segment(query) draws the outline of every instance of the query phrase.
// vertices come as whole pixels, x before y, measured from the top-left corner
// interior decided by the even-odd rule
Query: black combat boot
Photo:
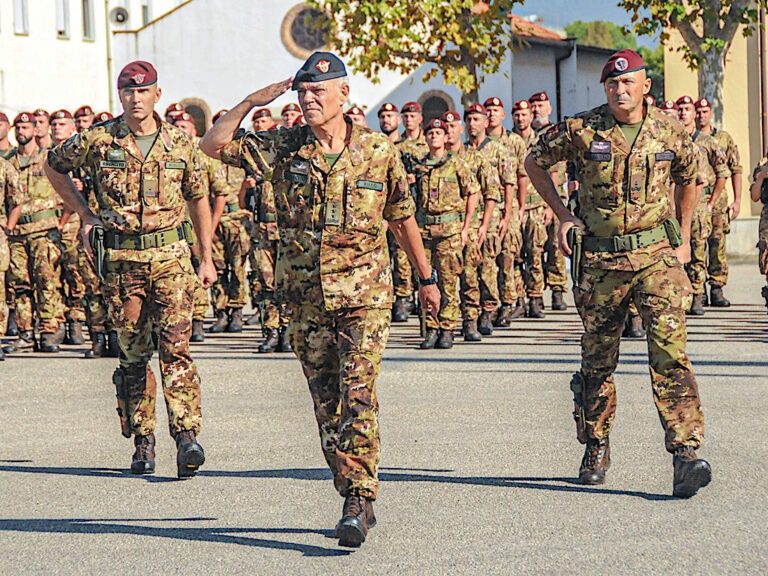
[[[510,315],[510,320],[513,320],[525,316],[526,307],[522,297],[517,300],[515,307],[512,311]]]
[[[216,319],[208,331],[210,333],[221,333],[225,332],[229,322],[226,310],[220,310],[216,312]]]
[[[249,326],[259,324],[261,320],[260,313],[257,311],[247,318],[244,323]]]
[[[437,343],[438,337],[438,330],[435,328],[427,328],[426,333],[424,340],[420,343],[420,349],[433,349]]]
[[[205,460],[204,450],[201,445],[197,442],[193,431],[182,431],[177,433],[175,438],[177,447],[177,474],[179,478],[186,478],[195,476],[198,468],[204,464]]]
[[[464,320],[463,325],[463,333],[464,341],[469,342],[478,342],[482,340],[481,334],[477,331],[477,320]]]
[[[0,361],[4,361],[5,359],[5,352],[4,352],[2,347],[0,347]]]
[[[435,346],[438,349],[451,349],[453,346],[453,330],[445,330],[441,329],[439,332],[438,339]]]
[[[513,310],[511,306],[507,304],[503,304],[500,309],[493,324],[497,327],[509,327],[511,323],[511,317]]]
[[[116,330],[110,330],[107,334],[107,350],[104,356],[117,358],[120,354],[119,336]]]
[[[3,347],[5,353],[23,352],[34,351],[36,344],[34,334],[32,331],[23,331],[18,333],[18,338],[9,344]]]
[[[768,309],[768,286],[764,286],[761,290],[761,294],[764,299],[765,303],[765,305]]]
[[[711,286],[710,291],[710,297],[709,302],[710,306],[715,307],[730,307],[731,303],[724,296],[722,287],[718,286]]]
[[[540,297],[533,297],[529,299],[528,309],[526,316],[529,318],[538,319],[542,319],[546,317],[546,316],[543,310],[543,299]]]
[[[84,353],[84,358],[91,359],[105,356],[107,350],[106,341],[106,337],[104,333],[92,333],[92,348]]]
[[[264,331],[265,339],[263,343],[257,348],[260,353],[269,353],[273,352],[278,349],[279,342],[278,331],[267,327]]]
[[[598,440],[589,438],[587,442],[579,473],[578,481],[580,484],[591,485],[603,484],[605,481],[605,475],[610,466],[610,447],[608,438]]]
[[[492,313],[489,311],[483,311],[480,316],[478,326],[478,330],[481,335],[487,336],[492,335],[493,331]]]
[[[136,435],[134,438],[134,444],[136,449],[132,457],[131,470],[132,474],[152,474],[155,470],[155,436],[151,432],[148,436]]]
[[[83,331],[82,330],[82,324],[78,321],[70,320],[66,322],[65,331],[65,336],[63,340],[63,344],[74,345],[80,345],[84,343]]]
[[[680,498],[689,498],[696,494],[699,489],[708,485],[711,482],[712,472],[710,464],[705,460],[697,458],[695,450],[691,447],[681,447],[676,449],[673,455],[673,466],[674,470],[673,487],[673,496]]]
[[[552,304],[551,309],[555,311],[565,311],[568,307],[564,300],[564,294],[562,290],[553,290],[552,297]]]
[[[691,306],[687,313],[688,315],[697,316],[701,316],[705,314],[705,311],[703,305],[703,294],[695,294],[693,298]]]
[[[192,330],[190,338],[190,342],[196,342],[194,343],[204,342],[204,321],[200,320],[192,320]]]
[[[366,539],[368,531],[376,525],[376,520],[373,509],[373,502],[365,497],[359,496],[346,496],[342,513],[342,517],[336,527],[336,534],[339,539],[339,545],[347,547],[359,547]]]
[[[408,305],[407,298],[398,296],[395,300],[393,307],[392,316],[392,322],[398,323],[402,323],[407,322],[408,318]]]
[[[645,338],[645,331],[642,323],[642,319],[639,315],[635,315],[630,313],[625,321],[625,328],[622,336],[629,339],[640,339]]]
[[[286,330],[288,329],[284,326],[279,329],[278,334],[278,348],[280,352],[292,352],[293,350],[288,338],[287,339]]]
[[[239,333],[243,331],[243,326],[242,309],[236,308],[230,309],[229,320],[226,330],[229,333]]]
[[[15,309],[11,309],[9,312],[7,327],[5,335],[10,337],[19,335],[19,332],[16,320],[16,313]]]
[[[57,353],[61,350],[57,342],[58,337],[56,333],[42,333],[40,336],[39,349],[41,352],[48,353]]]

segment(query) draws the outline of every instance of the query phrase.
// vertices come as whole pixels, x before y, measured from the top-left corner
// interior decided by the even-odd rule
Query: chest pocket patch
[[[587,152],[584,156],[586,161],[603,162],[610,162],[612,159],[612,155],[609,151],[608,153],[604,152]]]
[[[103,160],[99,162],[99,168],[118,169],[126,169],[126,161]]]
[[[383,191],[385,185],[381,182],[372,181],[368,180],[356,180],[356,187],[371,190],[379,192]]]
[[[656,161],[671,161],[675,159],[675,153],[671,151],[667,151],[665,152],[659,153],[655,153],[654,157]]]
[[[165,168],[170,170],[171,169],[180,169],[182,170],[186,168],[186,163],[184,162],[165,162]]]
[[[301,184],[307,183],[310,170],[309,161],[299,157],[292,159],[289,169],[284,174],[284,179]]]

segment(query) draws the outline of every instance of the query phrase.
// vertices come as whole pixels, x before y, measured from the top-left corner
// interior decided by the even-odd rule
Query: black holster
[[[573,396],[574,405],[573,416],[576,424],[577,438],[581,444],[585,444],[587,441],[586,422],[584,404],[584,391],[585,383],[582,373],[578,372],[573,374],[570,385]]]

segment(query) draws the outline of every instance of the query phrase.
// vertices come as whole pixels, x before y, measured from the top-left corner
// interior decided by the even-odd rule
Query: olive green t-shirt
[[[159,133],[159,130],[152,134],[141,136],[134,134],[134,138],[145,160],[147,158],[156,140]]]
[[[341,155],[341,153],[334,154],[324,153],[325,158],[327,163],[330,168],[334,168],[333,167],[335,163]]]
[[[643,124],[643,119],[639,122],[630,124],[618,123],[618,124],[631,148],[634,144],[641,129]]]

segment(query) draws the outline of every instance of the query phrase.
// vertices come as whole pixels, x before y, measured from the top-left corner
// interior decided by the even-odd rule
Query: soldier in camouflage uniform
[[[481,265],[483,261],[485,243],[490,241],[489,236],[493,237],[498,234],[497,230],[500,218],[500,212],[496,207],[500,201],[500,185],[498,172],[484,155],[476,150],[465,145],[462,141],[463,127],[459,114],[455,111],[447,111],[441,118],[446,127],[446,148],[449,154],[457,155],[470,166],[480,187],[478,205],[471,219],[468,237],[463,254],[464,268],[460,277],[460,296],[463,321],[462,330],[465,341],[476,342],[483,339],[477,325],[482,309],[482,294],[480,277]]]
[[[234,133],[251,108],[266,105],[292,86],[289,79],[253,93],[218,121],[200,142],[203,150],[229,164],[272,175],[280,234],[280,258],[277,264],[278,290],[291,306],[290,338],[309,385],[326,461],[332,472],[337,490],[346,498],[337,533],[342,546],[360,546],[375,521],[372,502],[377,497],[379,452],[378,405],[375,386],[389,329],[392,301],[392,284],[384,220],[413,261],[420,277],[431,282],[431,270],[423,250],[404,171],[396,150],[386,137],[345,120],[342,108],[350,92],[343,63],[334,54],[319,52],[312,55],[292,80],[308,125],[253,134]],[[429,310],[439,309],[440,292],[432,285],[421,288],[420,295]]]
[[[35,128],[35,139],[39,147],[44,150],[48,150],[53,146],[53,142],[51,134],[51,116],[46,110],[39,108],[32,113],[36,121]]]
[[[689,315],[701,315],[705,313],[704,307],[705,285],[707,270],[708,239],[712,232],[712,216],[714,207],[724,190],[726,180],[730,175],[724,151],[711,136],[702,133],[696,129],[694,100],[689,96],[683,96],[676,101],[679,118],[687,131],[692,137],[700,157],[697,184],[703,189],[695,210],[691,227],[691,259],[686,268],[693,290],[693,297]]]
[[[389,102],[385,102],[380,107],[377,113],[381,132],[387,136],[390,141],[394,144],[398,142],[400,138],[400,135],[398,130],[401,122],[401,117],[396,106]]]
[[[23,111],[14,120],[15,135],[19,146],[9,160],[19,174],[24,192],[24,202],[17,225],[11,230],[10,240],[11,252],[10,281],[13,287],[19,338],[6,348],[6,352],[31,350],[36,346],[34,334],[35,317],[37,313],[40,336],[39,349],[44,352],[58,352],[63,335],[59,331],[63,324],[65,308],[62,294],[61,277],[61,232],[59,219],[63,210],[63,203],[44,174],[45,150],[39,148],[35,139],[35,115]]]
[[[459,297],[458,290],[459,276],[464,271],[463,252],[470,240],[472,219],[478,204],[479,188],[473,168],[460,156],[449,154],[445,149],[446,129],[443,120],[436,118],[429,122],[425,128],[425,136],[430,152],[420,160],[416,166],[417,193],[416,202],[416,220],[419,226],[427,258],[438,273],[438,284],[441,294],[441,306],[439,311],[426,314],[426,335],[420,346],[421,349],[450,349],[453,345],[453,333],[457,326],[459,314]]]
[[[75,127],[77,132],[81,132],[91,127],[95,120],[95,115],[93,110],[89,105],[85,105],[78,108],[73,115]]]
[[[712,119],[712,105],[705,97],[695,101],[696,113],[696,127],[701,133],[711,135],[723,149],[731,176],[731,182],[734,195],[732,203],[728,204],[727,194],[722,194],[713,207],[712,218],[712,231],[708,240],[708,257],[707,272],[710,294],[705,300],[712,307],[729,307],[730,303],[723,294],[723,287],[727,284],[728,274],[728,267],[726,253],[726,237],[730,232],[730,222],[738,217],[741,208],[742,190],[742,177],[743,169],[740,163],[739,151],[732,137],[728,132],[713,127],[711,123]]]
[[[11,144],[9,136],[10,132],[10,121],[5,113],[0,112],[0,158],[4,159],[8,159],[15,149]]]
[[[15,311],[13,307],[13,303],[14,299],[12,289],[8,280],[6,282],[2,289],[4,290],[5,294],[7,309],[7,315],[6,328],[2,331],[0,331],[0,335],[5,334],[8,336],[18,336],[18,329],[15,320]],[[9,136],[10,132],[10,122],[6,114],[0,112],[0,158],[4,159],[8,159],[15,149],[11,144]]]
[[[582,484],[603,484],[610,461],[609,436],[615,416],[616,396],[613,374],[618,362],[620,338],[630,299],[635,301],[646,328],[652,389],[665,436],[666,449],[673,454],[673,495],[688,498],[711,481],[711,466],[696,455],[704,434],[704,419],[694,375],[686,350],[685,310],[690,300],[690,284],[681,264],[690,259],[690,223],[696,201],[696,154],[691,138],[679,123],[644,103],[643,95],[651,88],[641,56],[632,50],[622,50],[609,57],[601,73],[608,104],[575,116],[547,130],[526,159],[526,169],[535,186],[560,219],[559,241],[566,255],[573,254],[565,239],[579,228],[584,236],[571,236],[582,265],[572,270],[576,280],[575,301],[585,329],[582,339],[582,367],[572,380],[578,438],[587,445],[578,478]],[[568,213],[547,171],[559,161],[575,161],[581,180],[579,218]],[[673,181],[677,220],[673,219],[669,188]]]
[[[14,228],[20,215],[24,201],[22,186],[18,173],[10,162],[0,157],[0,334],[4,334],[7,328],[8,316],[8,306],[6,301],[5,284],[5,277],[10,265],[10,250],[6,233],[7,229]],[[5,360],[5,354],[0,346],[0,360]]]
[[[407,255],[394,241],[390,244],[393,255],[394,268],[393,273],[395,302],[393,307],[392,322],[406,322],[409,311],[412,307],[410,303],[413,295],[414,288],[412,267]],[[401,155],[409,155],[413,158],[422,158],[428,153],[428,149],[422,128],[423,118],[421,105],[417,102],[408,102],[402,106],[400,111],[404,132],[395,145]],[[409,175],[409,182],[412,182],[413,175]]]
[[[196,230],[202,256],[198,276],[207,288],[216,276],[210,255],[211,217],[204,179],[193,144],[182,131],[162,121],[153,108],[161,95],[154,67],[149,62],[134,61],[124,67],[118,77],[118,92],[124,113],[113,120],[91,127],[50,151],[45,171],[62,198],[80,215],[86,237],[94,229],[103,231],[105,277],[102,291],[120,335],[120,366],[112,377],[116,387],[122,432],[125,437],[135,436],[131,470],[135,474],[154,473],[156,381],[149,364],[153,353],[152,332],[157,334],[162,385],[168,413],[170,433],[177,445],[177,473],[180,478],[193,477],[206,458],[196,438],[201,426],[200,377],[190,354],[194,276],[188,242],[192,235],[185,224],[187,209]],[[82,166],[92,170],[99,207],[96,216],[66,174]]]
[[[760,161],[753,171],[753,181],[750,188],[750,197],[753,202],[759,202],[763,204],[759,222],[759,231],[757,247],[759,250],[759,268],[760,274],[764,276],[767,284],[762,288],[761,293],[764,299],[766,307],[768,307],[768,155],[765,155]]]

